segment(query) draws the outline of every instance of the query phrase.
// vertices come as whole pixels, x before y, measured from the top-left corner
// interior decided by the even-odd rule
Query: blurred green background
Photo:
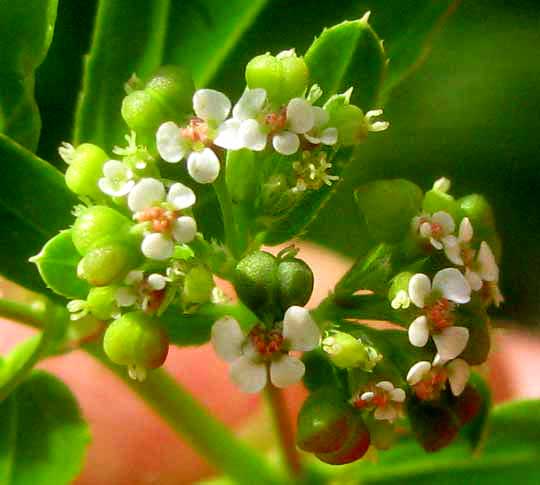
[[[427,189],[439,175],[452,177],[455,196],[477,191],[484,194],[493,202],[504,247],[502,288],[507,300],[500,314],[536,327],[540,319],[540,110],[540,4],[536,1],[477,0],[463,3],[434,42],[432,52],[426,63],[394,91],[385,108],[385,119],[392,121],[388,132],[370,138],[345,178],[344,185],[309,231],[308,237],[351,256],[364,252],[372,244],[353,203],[352,189],[363,182],[375,178],[407,177]],[[406,32],[419,1],[292,1],[274,0],[268,4],[228,58],[212,87],[225,90],[234,99],[243,90],[243,66],[253,56],[268,50],[275,52],[295,46],[301,54],[324,26],[361,16],[367,9],[372,10],[371,23],[390,47],[393,39]],[[38,155],[61,168],[57,148],[61,141],[69,140],[82,69],[82,60],[89,47],[96,1],[60,0],[56,32],[49,55],[37,74],[37,98],[44,120]],[[211,32],[216,18],[194,0],[181,7],[194,10],[196,21]],[[177,29],[182,30],[182,17],[174,18]]]

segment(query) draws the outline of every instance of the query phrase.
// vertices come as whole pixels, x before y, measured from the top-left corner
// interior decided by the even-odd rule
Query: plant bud
[[[179,66],[168,65],[160,67],[146,84],[145,91],[155,98],[164,112],[170,112],[175,119],[192,112],[192,99],[195,88],[191,74],[189,70]]]
[[[153,369],[161,366],[164,362],[168,352],[169,342],[166,333],[159,325],[158,321],[143,312],[132,312],[124,315],[110,324],[105,333],[103,343],[105,352],[112,362],[120,365],[137,366],[147,369]]]
[[[324,108],[330,116],[329,125],[337,128],[339,144],[345,146],[350,146],[360,144],[368,135],[368,128],[363,111],[358,107],[349,103],[350,94],[347,93],[333,96],[325,103]]]
[[[98,205],[86,208],[79,214],[72,228],[72,236],[73,242],[77,250],[81,255],[85,255],[91,250],[101,245],[106,244],[111,241],[118,241],[123,239],[127,241],[132,239],[129,233],[129,229],[132,224],[130,220],[112,208]]]
[[[85,143],[76,148],[70,158],[70,162],[65,174],[66,184],[71,191],[80,196],[87,196],[98,199],[104,197],[98,186],[98,181],[103,175],[102,169],[104,164],[109,158],[105,152],[96,145]]]
[[[243,303],[260,316],[266,315],[274,312],[274,304],[278,291],[278,284],[277,271],[278,263],[276,258],[267,252],[257,251],[243,258],[237,265],[235,269],[234,282],[237,293]]]
[[[184,288],[183,295],[185,303],[192,303],[201,304],[210,301],[212,291],[215,286],[212,273],[202,266],[196,266],[189,271],[186,276],[184,282]]]
[[[451,215],[456,224],[462,219],[462,212],[456,200],[450,194],[438,190],[432,189],[425,193],[422,205],[422,209],[429,214],[434,214],[435,212],[442,211],[446,212]]]
[[[325,338],[322,342],[323,349],[328,355],[333,364],[340,368],[344,369],[360,367],[365,370],[370,372],[376,364],[376,359],[371,358],[373,353],[369,351],[362,341],[344,332],[334,331],[331,335]]]
[[[385,242],[394,243],[399,241],[407,235],[410,229],[411,220],[420,210],[422,198],[422,191],[416,184],[404,179],[391,179],[374,181],[363,185],[355,191],[355,200],[366,221],[370,233],[376,240]]]
[[[139,90],[131,93],[124,98],[122,102],[121,111],[122,116],[128,127],[136,132],[143,137],[147,137],[154,133],[162,122],[164,122],[166,117],[160,104],[148,91]]]
[[[314,278],[313,273],[308,265],[302,260],[295,258],[282,260],[278,265],[277,270],[277,275],[279,287],[279,292],[278,296],[281,307],[284,311],[290,307],[295,305],[300,306],[304,306],[310,298],[313,290],[314,282]]]
[[[492,209],[486,198],[478,194],[471,194],[458,200],[459,205],[465,216],[469,218],[476,232],[478,230],[482,231],[484,230],[495,231],[495,217]]]
[[[95,287],[91,289],[88,295],[87,300],[88,309],[93,316],[100,320],[109,320],[119,310],[116,301],[116,295],[118,288],[117,286],[103,286],[101,287]]]

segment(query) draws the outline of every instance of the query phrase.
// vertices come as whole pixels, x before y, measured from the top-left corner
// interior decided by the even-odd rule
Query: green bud
[[[345,146],[350,146],[359,144],[368,136],[368,128],[363,111],[358,107],[349,103],[350,92],[332,96],[325,104],[324,109],[329,113],[329,126],[337,127],[339,144]]]
[[[105,333],[103,342],[105,354],[116,364],[147,369],[153,369],[161,366],[164,362],[168,353],[169,341],[165,332],[159,325],[158,321],[143,312],[132,312],[124,315],[110,324]]]
[[[86,143],[77,147],[69,157],[69,165],[66,171],[65,176],[66,184],[71,191],[80,196],[89,196],[98,199],[104,197],[98,186],[98,181],[103,175],[102,169],[104,164],[109,158],[105,152],[96,145]]]
[[[303,306],[307,303],[312,294],[314,283],[314,278],[313,273],[308,265],[303,261],[296,258],[282,260],[278,265],[277,274],[279,288],[279,292],[278,296],[281,307],[284,311],[292,305]]]
[[[355,191],[355,199],[360,210],[364,217],[372,237],[379,241],[394,243],[403,239],[409,233],[412,218],[420,211],[422,196],[422,191],[416,184],[404,179],[390,179],[373,181],[362,186]]]
[[[328,355],[333,364],[340,368],[345,369],[360,367],[365,371],[371,371],[381,359],[381,357],[376,350],[371,347],[364,344],[361,339],[358,339],[345,332],[334,331],[322,341],[323,349]]]
[[[116,241],[123,240],[127,242],[133,242],[133,238],[129,232],[132,222],[127,218],[112,208],[97,205],[82,210],[78,216],[72,228],[72,236],[73,242],[77,250],[81,255],[85,255],[91,250],[101,245],[107,244],[112,241]]]
[[[431,189],[425,193],[422,208],[426,213],[432,214],[439,211],[447,212],[453,218],[456,223],[462,219],[462,213],[460,207],[454,197],[447,193],[436,189]]]
[[[195,88],[191,74],[189,70],[179,66],[167,65],[160,68],[150,79],[146,84],[145,91],[154,97],[164,112],[170,112],[173,117],[177,119],[192,112],[192,99]]]
[[[86,300],[88,309],[92,315],[100,320],[109,320],[119,310],[116,301],[116,295],[118,288],[117,286],[103,286],[101,287],[95,287],[91,289]]]
[[[246,81],[249,88],[263,88],[267,93],[268,97],[272,103],[282,105],[292,98],[302,95],[307,87],[309,76],[309,71],[303,58],[296,56],[295,52],[293,50],[282,52],[275,57],[268,53],[263,55],[257,56],[250,61],[246,67]]]
[[[196,266],[189,271],[186,276],[184,282],[184,289],[183,294],[185,303],[192,303],[201,304],[210,301],[212,290],[215,285],[211,272],[203,266]]]
[[[92,286],[105,286],[123,280],[129,271],[135,268],[140,261],[140,253],[135,249],[127,245],[119,243],[100,246],[88,252],[80,261],[77,267],[77,273],[78,277],[85,280]]]
[[[263,316],[274,313],[274,303],[277,295],[278,289],[277,269],[278,263],[275,257],[267,252],[257,251],[243,258],[237,265],[234,272],[234,282],[237,293],[242,301],[246,305],[259,316]]]
[[[162,122],[164,122],[166,117],[161,106],[149,92],[140,90],[133,92],[125,97],[122,102],[121,112],[122,116],[128,127],[138,133],[144,138],[149,136],[154,133]]]

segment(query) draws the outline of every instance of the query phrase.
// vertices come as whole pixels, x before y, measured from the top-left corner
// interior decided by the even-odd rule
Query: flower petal
[[[156,135],[156,143],[157,149],[162,159],[170,163],[177,163],[186,155],[187,147],[186,143],[181,136],[179,127],[173,122],[166,122],[159,126]]]
[[[375,395],[374,392],[370,391],[366,391],[368,392],[364,392],[360,397],[361,400],[365,401],[369,401],[373,399]]]
[[[321,135],[320,139],[323,144],[331,146],[336,144],[338,139],[338,132],[337,128],[333,127],[329,127],[329,128],[324,129]]]
[[[193,206],[196,201],[196,196],[192,189],[181,183],[174,183],[169,189],[167,196],[167,201],[179,210],[185,209]]]
[[[297,152],[300,146],[300,141],[298,137],[295,133],[288,131],[284,131],[274,135],[272,140],[273,146],[275,150],[279,153],[283,155],[289,155],[293,154]]]
[[[283,329],[282,336],[288,341],[291,350],[302,351],[308,351],[313,349],[318,346],[321,337],[320,330],[312,318],[308,310],[302,307],[296,306],[292,306],[285,312],[283,323]]]
[[[458,239],[454,235],[449,235],[442,239],[445,253],[447,257],[453,264],[461,266],[465,264],[464,263],[461,253],[462,253],[461,246]]]
[[[108,178],[100,178],[98,181],[98,186],[101,191],[106,194],[110,196],[117,197],[122,197],[128,194],[132,189],[135,185],[135,180],[126,180],[125,182],[121,183],[116,182]]]
[[[107,160],[103,166],[103,173],[106,178],[114,179],[115,178],[126,178],[128,174],[129,170],[123,163],[117,160]]]
[[[175,240],[180,243],[189,243],[194,239],[197,232],[197,226],[196,222],[192,217],[188,216],[181,216],[175,220],[172,226],[172,234]]]
[[[328,123],[329,119],[329,115],[327,111],[320,107],[316,106],[312,106],[312,110],[314,118],[314,122],[313,126],[314,128],[318,128],[322,127]]]
[[[396,388],[390,392],[390,399],[395,402],[400,402],[398,403],[404,402],[406,398],[406,394],[404,390],[400,388]]]
[[[270,369],[270,379],[273,385],[280,388],[284,388],[296,383],[301,380],[305,372],[305,366],[299,359],[284,354],[271,362]]]
[[[408,288],[408,292],[410,300],[418,307],[423,308],[425,304],[425,298],[430,294],[431,290],[431,283],[429,278],[426,274],[418,273],[413,275],[409,281]]]
[[[473,227],[468,217],[466,217],[462,219],[462,220],[459,227],[459,237],[460,241],[467,243],[471,241],[473,237],[474,234]]]
[[[220,170],[220,163],[218,158],[210,148],[205,148],[200,152],[192,152],[188,158],[187,168],[190,175],[195,181],[202,184],[206,184],[214,182],[218,177]]]
[[[453,219],[451,215],[444,211],[438,211],[433,214],[432,219],[432,223],[438,224],[441,227],[444,234],[447,235],[454,232],[455,228],[455,224]]]
[[[156,290],[158,291],[164,289],[166,286],[168,281],[166,277],[162,275],[157,273],[153,273],[148,276],[147,281],[149,286],[152,290]]]
[[[484,281],[497,282],[499,279],[499,269],[495,259],[495,257],[489,245],[484,241],[483,241],[480,246],[477,259],[480,267],[479,272],[481,277]]]
[[[439,333],[433,335],[433,339],[440,357],[444,360],[451,360],[455,358],[463,352],[467,345],[469,337],[469,330],[464,327],[451,326],[443,330]]]
[[[241,121],[236,119],[228,119],[221,124],[218,128],[216,137],[214,140],[214,144],[223,148],[230,150],[237,150],[243,147],[242,139],[240,135],[240,131]]]
[[[128,287],[119,287],[115,294],[115,299],[118,306],[123,307],[128,307],[133,305],[137,300],[137,295],[133,289]]]
[[[245,356],[241,356],[233,362],[230,368],[230,376],[233,381],[243,392],[250,393],[256,393],[262,390],[266,386],[267,380],[267,373],[266,364],[263,362],[256,362]]]
[[[128,198],[128,205],[132,212],[138,212],[150,207],[157,203],[161,203],[165,197],[165,187],[159,180],[152,178],[142,178],[133,188],[130,192]]]
[[[456,396],[459,396],[463,391],[469,379],[470,375],[470,368],[468,363],[462,359],[455,359],[447,365],[448,373],[448,377],[452,393]]]
[[[164,260],[169,258],[172,256],[174,249],[174,242],[169,238],[159,233],[152,233],[145,236],[141,245],[141,250],[144,255],[150,259],[159,260]]]
[[[478,291],[482,288],[483,284],[482,278],[481,278],[477,272],[473,271],[472,271],[468,268],[466,268],[465,273],[465,277],[467,280],[473,291]]]
[[[144,276],[144,272],[141,270],[131,270],[126,276],[123,282],[127,285],[134,285],[139,283],[143,281]]]
[[[312,129],[315,121],[315,117],[312,105],[303,98],[294,98],[288,102],[286,113],[288,126],[290,130],[296,133],[305,133]]]
[[[376,384],[376,387],[381,389],[387,392],[390,392],[394,390],[394,385],[389,381],[381,381]]]
[[[254,119],[258,117],[266,101],[267,94],[265,90],[261,88],[249,89],[247,88],[244,92],[241,97],[233,108],[233,118],[242,121],[249,119]]]
[[[445,298],[459,304],[463,304],[470,301],[471,287],[461,272],[455,268],[446,268],[437,272],[433,280],[433,289],[440,291]]]
[[[397,416],[397,414],[396,409],[392,406],[388,405],[383,407],[379,407],[375,410],[374,415],[375,419],[380,420],[386,420],[391,422],[395,420]]]
[[[237,320],[229,316],[225,316],[214,323],[211,332],[211,343],[217,355],[222,359],[228,362],[233,362],[242,355],[242,346],[245,340],[245,337]]]
[[[194,93],[193,102],[194,111],[196,115],[206,121],[212,120],[210,121],[222,122],[228,115],[231,109],[231,103],[226,95],[218,91],[210,89],[200,89]]]
[[[239,130],[239,134],[242,145],[244,147],[254,151],[262,151],[266,147],[267,139],[267,134],[262,129],[259,123],[253,119],[249,119],[242,122]]]
[[[426,361],[419,361],[412,366],[408,372],[406,379],[408,384],[412,386],[416,385],[419,382],[430,372],[432,367],[430,362]]]
[[[418,317],[413,321],[409,327],[408,332],[409,341],[413,345],[417,347],[424,347],[427,343],[430,334],[429,332],[428,321],[426,316],[423,315]]]

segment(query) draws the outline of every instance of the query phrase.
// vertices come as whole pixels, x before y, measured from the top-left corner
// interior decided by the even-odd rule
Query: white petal
[[[317,145],[321,143],[321,138],[317,137],[319,136],[314,136],[307,133],[305,134],[304,135],[305,139],[309,141],[311,143],[315,145]]]
[[[391,382],[387,381],[381,381],[377,383],[376,386],[377,387],[387,392],[390,392],[394,390],[394,386]]]
[[[499,279],[499,269],[495,259],[495,257],[488,244],[484,240],[480,246],[477,259],[480,267],[480,273],[481,277],[484,281],[497,282]]]
[[[337,128],[333,127],[329,127],[329,128],[324,129],[321,135],[321,142],[326,145],[331,145],[329,146],[336,144],[338,139],[338,132]]]
[[[437,353],[434,358],[432,364],[433,367],[437,367],[444,366],[448,361],[447,359],[443,359],[440,355],[441,354]]]
[[[188,158],[187,168],[190,175],[195,181],[202,184],[206,184],[214,182],[218,177],[220,170],[220,163],[218,158],[210,148],[205,148],[200,152],[192,152]]]
[[[447,257],[452,263],[461,266],[465,264],[462,258],[461,252],[461,246],[458,240],[455,236],[451,235],[444,238],[443,242],[445,253]]]
[[[305,372],[305,366],[299,359],[286,355],[282,355],[277,359],[272,361],[270,367],[270,380],[276,387],[283,388],[296,383],[301,380]]]
[[[215,352],[219,357],[228,362],[232,362],[242,355],[242,347],[245,337],[238,322],[232,317],[227,316],[218,320],[213,324],[211,332],[211,342]]]
[[[409,327],[408,332],[409,341],[413,345],[417,347],[424,347],[428,340],[430,335],[429,330],[427,317],[422,315],[418,317],[413,321]]]
[[[131,306],[135,303],[137,299],[137,295],[132,288],[126,287],[121,287],[116,291],[115,298],[116,302],[119,306],[123,307],[127,307]]]
[[[315,117],[312,105],[303,98],[294,98],[287,104],[287,123],[289,128],[296,133],[305,133],[312,129],[314,125]]]
[[[288,341],[291,350],[302,351],[308,351],[313,349],[318,346],[321,337],[320,330],[312,318],[308,310],[302,307],[296,306],[292,306],[285,312],[283,323],[283,337]]]
[[[479,275],[479,274],[467,268],[465,272],[465,277],[467,280],[473,291],[478,291],[482,288],[483,284],[482,278]]]
[[[172,234],[175,240],[180,243],[189,243],[194,239],[197,232],[197,228],[196,221],[192,217],[188,216],[181,216],[175,220],[172,226]]]
[[[455,396],[459,396],[463,391],[469,379],[470,375],[470,368],[467,362],[462,359],[456,359],[447,365],[448,373],[448,377],[450,385],[452,392]]]
[[[177,210],[185,209],[193,206],[196,201],[196,197],[192,189],[188,187],[181,183],[174,183],[169,189],[167,196],[167,201],[174,206]]]
[[[433,339],[435,343],[438,352],[443,360],[451,360],[455,358],[463,352],[467,345],[469,337],[469,330],[464,327],[451,326],[443,330],[439,333],[433,335]]]
[[[115,182],[108,178],[100,178],[98,181],[98,186],[101,191],[106,194],[115,197],[122,197],[128,194],[132,190],[135,185],[135,181],[131,180],[128,180],[120,184]]]
[[[300,142],[298,137],[295,133],[288,131],[284,131],[275,135],[272,140],[274,149],[279,153],[283,155],[289,155],[293,154],[297,152],[300,146]]]
[[[178,163],[186,154],[187,146],[180,134],[180,128],[173,122],[166,122],[159,126],[156,135],[156,145],[159,153],[162,159],[170,163]]]
[[[373,399],[375,395],[374,392],[368,391],[369,392],[364,392],[360,397],[361,400],[365,401],[369,401]]]
[[[452,233],[455,229],[455,224],[453,219],[451,215],[446,212],[442,211],[438,211],[433,214],[432,219],[432,223],[435,223],[441,226],[442,230],[445,235]]]
[[[142,282],[144,276],[144,272],[141,270],[131,270],[126,276],[124,280],[124,283],[128,285],[133,285]]]
[[[398,403],[404,402],[406,398],[406,394],[404,390],[400,388],[395,388],[394,390],[390,392],[390,399],[395,402],[400,402]]]
[[[267,95],[265,90],[261,88],[256,88],[254,89],[246,89],[239,100],[233,108],[233,118],[243,121],[257,118],[263,108]]]
[[[230,376],[234,383],[243,391],[247,393],[256,393],[262,390],[266,386],[267,378],[267,371],[265,363],[261,362],[255,362],[247,357],[243,356],[233,362],[230,368]]]
[[[262,129],[259,123],[253,119],[248,119],[250,120],[243,121],[240,127],[239,132],[240,139],[243,147],[247,148],[254,151],[262,151],[266,147],[267,139],[267,134]]]
[[[231,103],[227,96],[218,91],[210,89],[201,89],[196,91],[193,97],[193,106],[196,115],[206,121],[210,120],[220,122],[224,120],[229,114],[231,107]]]
[[[152,233],[145,236],[141,245],[141,252],[147,257],[156,260],[165,260],[172,256],[174,249],[174,244],[172,240],[159,233]]]
[[[431,371],[431,363],[427,361],[419,361],[412,366],[408,372],[406,379],[408,384],[412,386],[416,385],[419,382]]]
[[[470,301],[471,287],[461,272],[455,268],[446,268],[437,272],[433,280],[433,289],[440,291],[445,298],[459,304],[463,304]]]
[[[114,179],[115,178],[123,178],[127,177],[129,170],[123,163],[117,160],[108,160],[103,166],[103,173],[106,178]]]
[[[149,275],[147,280],[149,285],[151,289],[156,290],[161,290],[165,288],[167,284],[167,278],[160,274],[154,273]]]
[[[432,233],[431,223],[429,222],[422,222],[419,227],[419,233],[422,237],[426,238],[430,238]]]
[[[216,137],[214,140],[214,144],[223,148],[230,150],[237,150],[243,148],[243,144],[240,132],[241,121],[236,119],[228,119],[221,124],[218,128]]]
[[[431,236],[430,241],[431,245],[436,249],[439,250],[443,248],[443,244],[438,240],[432,237]]]
[[[375,419],[380,420],[386,420],[391,422],[395,420],[397,416],[397,412],[393,406],[386,406],[382,407],[378,407],[375,411],[374,415]]]
[[[316,128],[321,127],[327,124],[329,120],[329,115],[327,111],[320,107],[316,106],[312,106],[313,113],[314,117],[314,125],[312,125]]]
[[[157,203],[161,203],[165,197],[165,189],[163,185],[159,180],[151,178],[144,178],[137,183],[129,193],[128,202],[129,209],[134,212],[138,212],[150,207]]]
[[[413,275],[409,281],[408,288],[408,292],[410,300],[418,307],[423,308],[425,304],[425,298],[430,294],[431,290],[431,283],[429,278],[426,274],[418,273]]]
[[[472,225],[469,219],[470,218],[464,217],[466,218],[463,218],[460,224],[459,231],[459,239],[464,242],[467,243],[471,241],[474,233]]]

